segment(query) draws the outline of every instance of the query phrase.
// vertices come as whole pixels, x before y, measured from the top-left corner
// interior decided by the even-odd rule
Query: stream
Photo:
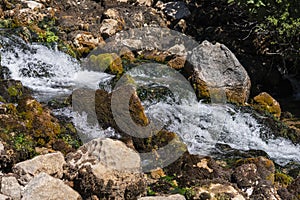
[[[187,146],[190,153],[202,155],[214,155],[218,150],[216,144],[226,144],[235,149],[242,150],[248,150],[252,149],[265,151],[276,163],[284,165],[291,161],[300,162],[300,146],[293,143],[283,138],[273,138],[269,133],[269,128],[258,122],[252,113],[242,111],[240,108],[227,104],[207,104],[190,97],[187,101],[153,101],[155,102],[142,101],[148,117],[162,122],[167,130],[172,131],[178,134]],[[40,101],[45,103],[52,99],[63,99],[72,94],[72,91],[78,88],[89,88],[94,90],[99,88],[99,84],[106,84],[114,76],[101,72],[95,72],[82,69],[79,61],[56,49],[51,49],[39,44],[28,44],[16,37],[12,36],[8,38],[0,36],[1,52],[1,65],[7,67],[10,72],[7,78],[19,80],[26,86],[30,88],[34,91],[34,97]],[[68,108],[56,110],[53,112],[72,117],[73,122],[80,133],[90,138],[103,137],[110,137],[116,135],[112,128],[104,129],[97,124],[89,124],[87,113],[77,113]],[[136,76],[144,77],[148,74],[137,74]]]

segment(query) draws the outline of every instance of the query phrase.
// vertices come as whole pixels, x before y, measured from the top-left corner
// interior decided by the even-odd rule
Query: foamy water
[[[262,150],[268,153],[270,157],[280,164],[285,164],[291,161],[295,161],[300,162],[300,147],[283,138],[272,139],[272,137],[263,140],[260,136],[268,131],[268,128],[258,123],[256,119],[249,113],[244,113],[229,105],[221,104],[205,104],[197,101],[193,98],[183,95],[187,97],[185,101],[175,101],[172,103],[158,102],[150,104],[144,101],[147,114],[150,118],[158,120],[165,124],[165,128],[171,131],[178,133],[183,140],[187,145],[190,152],[194,154],[205,155],[212,155],[216,150],[215,144],[219,143],[228,144],[233,148],[243,150],[255,149]],[[84,88],[97,89],[100,82],[106,82],[113,77],[105,73],[82,70],[80,66],[80,62],[66,54],[57,50],[53,50],[41,45],[35,44],[29,45],[16,38],[7,39],[9,38],[0,37],[0,41],[3,47],[0,49],[1,57],[1,65],[8,67],[11,73],[11,78],[22,81],[24,85],[32,89],[39,100],[47,100],[60,95],[70,95],[75,88]],[[67,109],[54,111],[58,114],[62,114],[71,117],[77,129],[82,136],[83,140],[87,140],[98,137],[106,137],[117,136],[112,128],[104,129],[98,124],[88,122],[88,115],[84,112],[79,113]],[[149,75],[144,71],[137,70],[132,72],[132,77],[142,77],[136,82],[141,84],[154,83],[149,80]],[[167,76],[161,76],[162,84],[165,88],[178,82],[169,82]],[[179,89],[179,94],[174,98],[182,98],[182,93]]]

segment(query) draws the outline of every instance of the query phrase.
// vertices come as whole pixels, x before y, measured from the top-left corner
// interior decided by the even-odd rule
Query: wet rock
[[[18,100],[22,97],[26,96],[30,96],[31,93],[29,89],[23,86],[23,84],[19,81],[11,79],[9,80],[0,80],[0,96],[7,102],[17,103]]]
[[[159,196],[143,197],[137,199],[139,200],[184,200],[186,199],[183,195],[177,194],[173,195]]]
[[[65,199],[76,200],[80,200],[82,199],[78,193],[68,186],[61,180],[55,178],[43,172],[36,176],[25,186],[23,194],[22,200],[30,200],[34,199],[45,200],[50,198],[53,199]]]
[[[190,78],[193,85],[199,98],[206,98],[210,97],[212,101],[213,100],[217,102],[222,101],[226,101],[242,104],[244,104],[248,99],[251,84],[250,79],[246,71],[234,55],[225,45],[217,43],[214,45],[208,41],[204,41],[197,47],[193,50],[189,60],[190,62],[185,68],[185,72]]]
[[[275,117],[279,119],[281,115],[281,110],[280,105],[272,96],[265,92],[263,92],[258,95],[254,97],[254,100],[256,104],[254,104],[254,108],[255,108],[259,109],[264,110],[270,113]]]
[[[112,127],[116,129],[117,131],[122,133],[122,130],[117,126],[112,113],[111,108],[111,98],[112,94],[107,92],[103,90],[97,90],[95,94],[96,112],[98,121],[104,129],[105,128]],[[148,124],[149,122],[147,117],[144,112],[144,109],[136,93],[135,91],[130,99],[129,106],[130,116],[131,114],[132,120],[139,125],[144,126]],[[129,90],[120,90],[120,95],[125,97]],[[122,101],[122,98],[118,100]]]
[[[103,54],[95,55],[93,54],[89,56],[89,60],[87,65],[86,67],[91,70],[98,71],[107,72],[116,75],[121,75],[123,72],[123,67],[121,58],[118,55],[114,53],[105,53]]]
[[[12,176],[3,176],[1,180],[1,193],[10,197],[14,200],[17,200],[21,199],[21,194],[22,188],[19,184],[16,178]]]
[[[242,192],[235,188],[230,184],[225,184],[213,183],[211,184],[199,187],[194,187],[193,190],[195,194],[194,193],[193,199],[231,199],[242,200],[247,199],[243,196]]]
[[[144,194],[146,190],[146,185],[145,180],[141,171],[141,166],[139,154],[129,148],[123,143],[120,141],[109,139],[95,139],[85,144],[76,151],[78,152],[67,154],[67,175],[69,179],[74,181],[74,188],[79,191],[83,198],[89,198],[94,195],[101,199],[102,198],[110,199],[114,198],[119,199],[132,199]]]
[[[63,174],[63,165],[67,162],[65,162],[63,154],[59,152],[55,152],[57,153],[52,153],[44,155],[37,156],[30,160],[27,160],[16,164],[13,168],[14,173],[18,174],[19,175],[21,180],[25,182],[29,182],[32,178],[42,172],[43,172],[58,178],[62,178]]]

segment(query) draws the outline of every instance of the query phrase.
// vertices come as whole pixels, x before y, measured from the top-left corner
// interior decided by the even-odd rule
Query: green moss
[[[116,54],[114,53],[106,53],[102,54],[96,55],[91,55],[89,58],[92,65],[95,70],[105,71],[115,75],[121,75],[123,72],[123,67],[121,58]]]
[[[0,102],[5,103],[6,103],[6,101],[1,95],[0,97]]]
[[[293,179],[293,178],[281,172],[276,172],[275,175],[275,182],[277,182],[281,184],[286,187],[287,186],[292,183]]]
[[[35,142],[29,136],[25,136],[27,135],[21,133],[13,137],[13,145],[17,151],[19,151],[23,153],[25,153],[29,155],[29,157],[32,157],[37,154],[36,153],[34,148],[35,146]]]
[[[15,97],[20,96],[22,95],[22,91],[20,91],[20,89],[15,86],[10,86],[12,87],[7,88],[7,91],[11,97]]]

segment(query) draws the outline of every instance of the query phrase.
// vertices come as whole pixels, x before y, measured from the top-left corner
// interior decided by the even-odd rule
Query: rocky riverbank
[[[261,135],[263,139],[282,137],[289,139],[292,145],[300,144],[299,120],[286,110],[282,111],[280,105],[270,94],[276,95],[276,91],[285,96],[292,93],[292,86],[288,80],[284,79],[277,69],[268,70],[265,66],[269,64],[270,58],[264,58],[247,52],[250,48],[241,49],[248,41],[236,44],[231,40],[220,39],[221,34],[216,30],[217,24],[205,25],[208,15],[205,11],[210,7],[193,1],[185,1],[171,2],[146,0],[128,1],[94,1],[90,0],[78,1],[62,1],[42,0],[32,1],[6,0],[1,3],[0,14],[1,35],[7,37],[14,35],[19,36],[29,43],[36,42],[42,43],[50,48],[57,48],[82,61],[82,67],[96,71],[106,72],[115,76],[108,85],[103,83],[97,90],[74,90],[73,94],[61,101],[52,100],[45,102],[39,102],[33,96],[36,90],[24,86],[21,81],[11,79],[9,67],[1,66],[0,103],[0,199],[174,199],[300,199],[300,162],[290,162],[284,166],[278,164],[263,150],[242,150],[223,143],[216,143],[214,149],[215,155],[193,155],[186,151],[188,146],[178,134],[167,129],[167,123],[161,129],[154,126],[155,135],[149,135],[145,138],[134,137],[125,130],[140,132],[152,122],[146,112],[145,102],[167,101],[178,102],[178,96],[171,94],[173,89],[154,85],[147,87],[138,87],[133,75],[123,76],[125,72],[149,63],[163,64],[189,80],[191,90],[195,93],[195,98],[206,103],[230,103],[233,107],[231,115],[235,117],[234,108],[252,116],[270,130]],[[70,117],[59,115],[55,111],[60,108],[71,108],[93,114],[102,128],[113,128],[116,134],[110,138],[84,138],[80,136]],[[128,95],[129,90],[133,92],[128,101],[129,113],[116,112],[124,122],[117,121],[114,105],[121,105]],[[46,70],[34,71],[33,76],[51,76]],[[120,98],[114,99],[113,92],[107,86],[114,87]],[[168,163],[175,154],[180,155],[173,163]],[[139,127],[128,125],[128,117]],[[152,159],[146,160],[143,156],[147,151]],[[159,150],[169,144],[173,147],[164,151]],[[194,36],[195,40],[190,38],[182,33]],[[0,48],[9,48],[2,43]],[[213,42],[202,41],[207,38]],[[172,32],[169,28],[180,32]],[[212,22],[218,20],[212,17]],[[153,167],[148,171],[148,166]]]

